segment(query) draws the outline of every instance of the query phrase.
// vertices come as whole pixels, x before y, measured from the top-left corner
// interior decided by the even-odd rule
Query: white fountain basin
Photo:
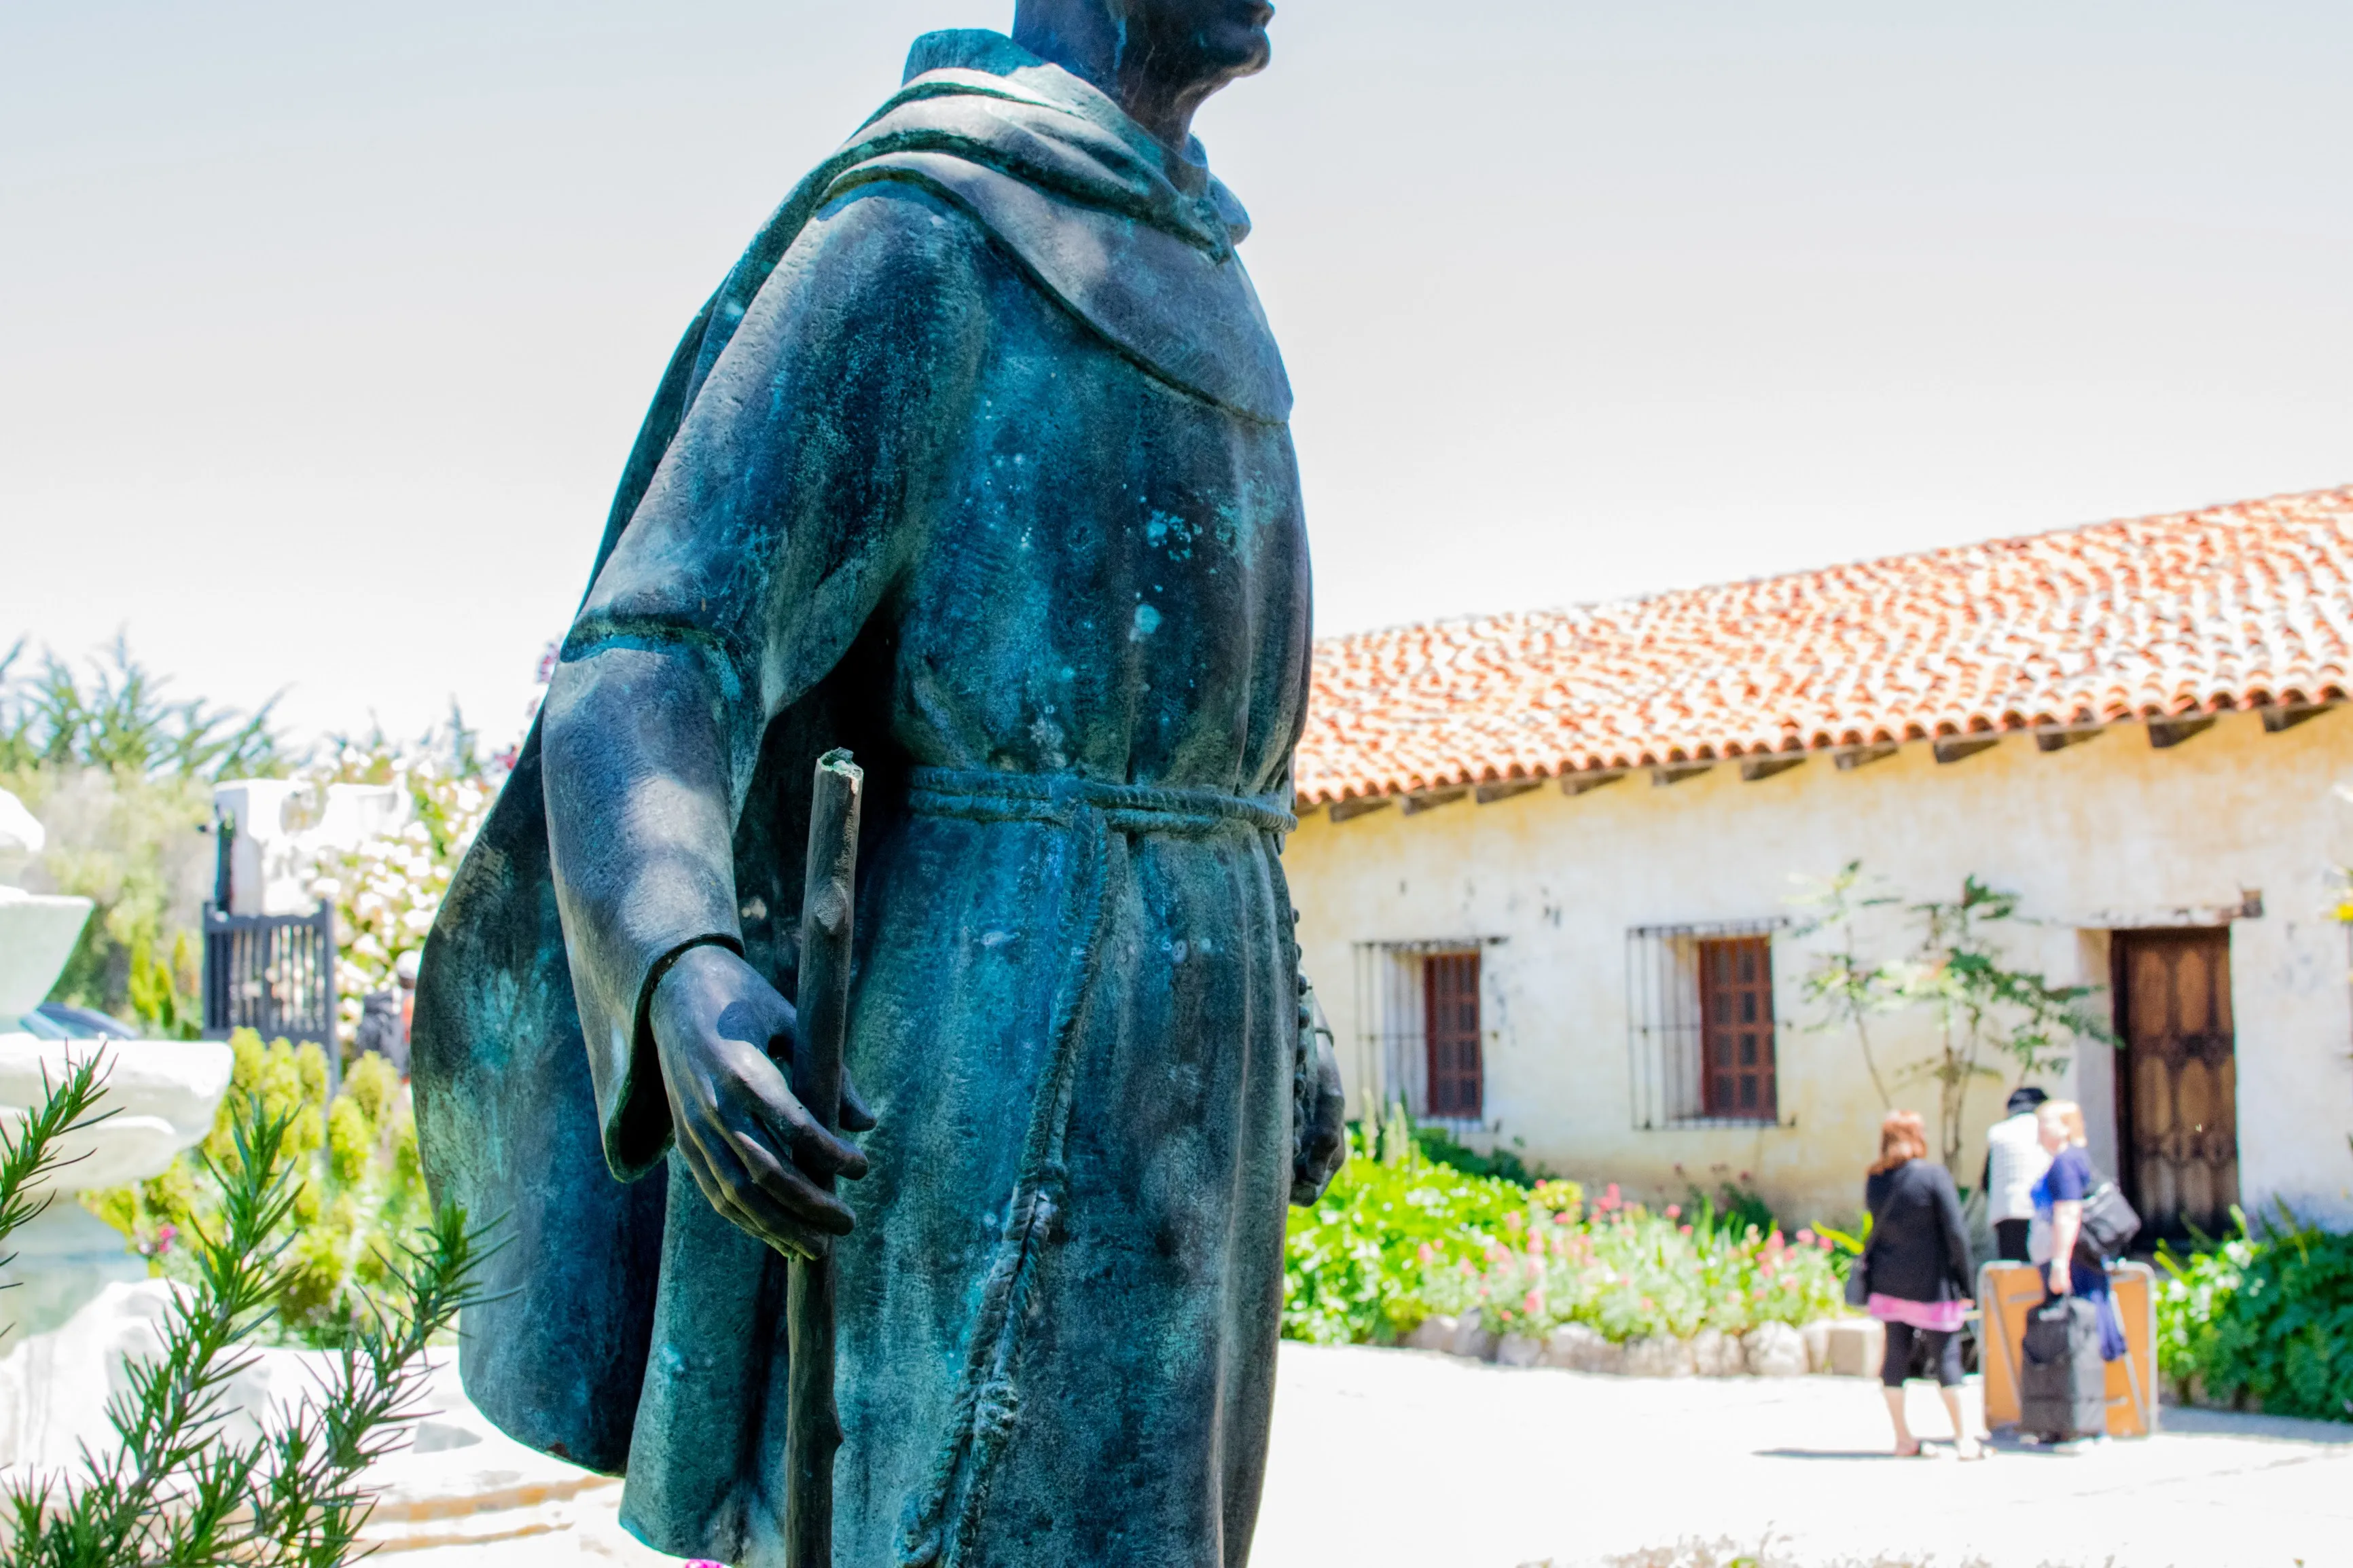
[[[113,1114],[60,1141],[64,1164],[43,1184],[50,1201],[45,1213],[10,1235],[3,1250],[16,1255],[1,1272],[0,1318],[22,1334],[39,1335],[64,1325],[109,1284],[145,1279],[147,1264],[128,1250],[122,1237],[80,1206],[79,1192],[127,1184],[162,1173],[177,1153],[203,1141],[230,1081],[234,1053],[222,1042],[49,1040],[13,1032],[0,1035],[0,1122],[16,1125],[76,1060],[101,1055],[106,1064],[105,1092],[98,1110]]]
[[[57,1172],[53,1179],[79,1192],[115,1186],[161,1174],[175,1155],[206,1137],[229,1081],[235,1058],[228,1045],[211,1041],[49,1040],[15,1032],[0,1035],[0,1117],[13,1123],[45,1097],[44,1083],[58,1082],[70,1063],[100,1055],[106,1063],[104,1094],[98,1110],[113,1112],[103,1121],[62,1141],[61,1156],[74,1162]]]
[[[18,1019],[44,1002],[69,958],[94,905],[83,898],[28,894],[17,889],[0,886],[0,1029],[14,1029]]]

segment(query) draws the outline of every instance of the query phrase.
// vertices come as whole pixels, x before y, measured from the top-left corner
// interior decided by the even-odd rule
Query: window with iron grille
[[[1357,1081],[1362,1100],[1356,1114],[1375,1115],[1391,1102],[1401,1101],[1415,1118],[1475,1131],[1485,1117],[1483,1073],[1488,1017],[1483,1005],[1483,950],[1496,939],[1461,938],[1400,942],[1368,942],[1356,945]]]
[[[1627,973],[1634,1126],[1648,1129],[1717,1124],[1778,1123],[1777,1060],[1771,937],[1785,922],[1767,921],[1633,929],[1628,935]]]

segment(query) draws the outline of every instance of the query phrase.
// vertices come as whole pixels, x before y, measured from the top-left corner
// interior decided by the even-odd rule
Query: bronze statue
[[[832,1253],[843,1443],[835,1470],[833,1555],[846,1566],[1241,1564],[1253,1530],[1274,1380],[1285,1200],[1311,1201],[1344,1154],[1335,1067],[1313,1043],[1280,861],[1311,656],[1307,558],[1282,364],[1236,250],[1249,222],[1188,133],[1195,108],[1269,58],[1262,0],[1021,0],[1012,34],[935,33],[914,45],[904,88],[789,196],[685,335],[633,451],[541,722],[427,944],[415,1033],[420,1133],[436,1192],[508,1223],[495,1282],[512,1293],[470,1317],[461,1366],[477,1404],[522,1440],[628,1479],[623,1520],[659,1550],[763,1566],[782,1562],[785,1257]],[[847,1057],[841,1139],[807,1114],[776,1063],[790,1031],[812,761],[839,745],[865,766]]]

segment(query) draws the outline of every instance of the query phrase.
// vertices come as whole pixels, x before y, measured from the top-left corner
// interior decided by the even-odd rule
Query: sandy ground
[[[1893,1459],[1876,1385],[1841,1378],[1647,1381],[1479,1365],[1432,1353],[1284,1346],[1273,1448],[1252,1568],[1577,1568],[1696,1542],[1695,1563],[1746,1556],[1802,1568],[1847,1563],[2156,1568],[2353,1563],[2353,1427],[2166,1408],[2162,1435],[2066,1455],[2008,1446],[1982,1464],[1961,1464],[1932,1442],[1948,1429],[1932,1388],[1913,1389],[1915,1428],[1932,1439],[1929,1458]],[[539,1564],[667,1563],[617,1530],[617,1485],[528,1453],[494,1435],[390,1460],[380,1474],[389,1488],[372,1530],[379,1568],[520,1568]],[[469,1423],[444,1384],[440,1442]]]

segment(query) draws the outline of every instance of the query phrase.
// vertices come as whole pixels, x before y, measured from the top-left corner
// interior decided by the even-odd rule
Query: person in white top
[[[2007,1261],[2031,1262],[2030,1236],[2035,1211],[2033,1188],[2052,1160],[2039,1139],[2037,1110],[2049,1097],[2041,1088],[2021,1087],[2008,1099],[2006,1119],[1989,1129],[1984,1186],[1988,1202],[1988,1215],[1995,1233],[1998,1257]]]

